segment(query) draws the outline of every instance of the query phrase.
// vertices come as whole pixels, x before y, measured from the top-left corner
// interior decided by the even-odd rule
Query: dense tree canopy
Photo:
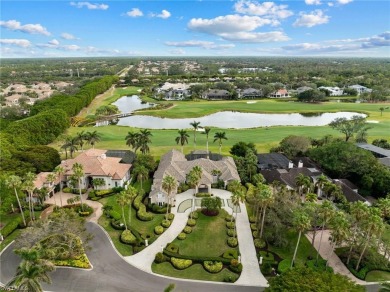
[[[280,143],[278,147],[271,149],[270,153],[271,152],[281,152],[285,154],[288,158],[292,158],[298,156],[302,156],[309,148],[311,144],[311,142],[309,138],[302,136],[296,136],[292,135],[283,139]]]
[[[254,144],[255,143],[249,142],[248,143],[246,142],[240,141],[232,146],[230,150],[230,154],[234,156],[239,156],[243,157],[246,155],[246,151],[249,149],[253,151],[254,154],[258,153],[257,152],[256,148]]]

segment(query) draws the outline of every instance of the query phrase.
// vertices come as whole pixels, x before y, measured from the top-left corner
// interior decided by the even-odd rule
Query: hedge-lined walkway
[[[252,237],[249,221],[246,210],[245,205],[241,203],[240,206],[240,211],[237,215],[237,234],[241,256],[241,261],[243,265],[243,270],[239,279],[233,284],[263,287],[267,286],[267,281],[263,275],[261,274]],[[152,244],[140,252],[133,256],[125,257],[126,261],[138,268],[147,272],[152,273],[151,266],[155,258],[156,253],[161,252],[163,247],[164,248],[177,237],[186,225],[191,208],[189,208],[183,213],[178,213],[178,208],[183,201],[188,200],[192,201],[193,197],[193,191],[191,189],[176,196],[176,200],[175,207],[170,211],[176,215],[170,227]],[[212,189],[212,193],[216,196],[220,197],[223,201],[230,200],[231,193],[224,190]],[[232,213],[232,209],[225,204],[223,209],[224,209],[230,214]]]

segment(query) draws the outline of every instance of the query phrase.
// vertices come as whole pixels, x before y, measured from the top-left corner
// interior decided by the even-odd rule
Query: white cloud
[[[333,2],[329,2],[327,3],[329,7],[333,7],[334,5],[334,3]]]
[[[66,51],[79,51],[81,48],[79,46],[75,45],[67,45],[59,47],[59,49],[62,49]]]
[[[220,16],[213,19],[204,19],[200,18],[196,19],[191,19],[187,26],[191,30],[218,36],[225,40],[240,42],[255,43],[259,43],[281,41],[289,40],[285,33],[280,31],[260,32],[255,32],[254,30],[265,25],[272,24],[273,20],[268,19],[257,16],[225,15],[227,16]]]
[[[309,13],[302,12],[300,13],[300,17],[294,22],[293,26],[298,27],[304,26],[305,27],[312,27],[314,26],[328,23],[330,17],[324,14],[322,10],[315,10]]]
[[[20,31],[25,33],[34,34],[42,34],[48,36],[50,35],[50,34],[45,27],[44,27],[40,24],[27,24],[23,25],[18,21],[14,20],[11,20],[7,21],[0,21],[0,26],[13,31]]]
[[[151,18],[152,17],[156,17],[160,18],[165,19],[169,18],[171,15],[172,14],[168,11],[164,9],[165,10],[160,11],[162,12],[158,14],[152,13],[150,13]]]
[[[61,34],[61,38],[68,40],[72,40],[79,39],[77,38],[73,35],[69,33],[65,33],[67,32]]]
[[[322,4],[320,0],[305,0],[305,3],[308,5],[320,5]]]
[[[185,50],[181,49],[176,49],[172,50],[169,50],[168,52],[173,55],[184,55],[186,53]]]
[[[30,47],[31,45],[30,41],[29,41],[25,39],[0,39],[0,43],[2,44],[11,45],[17,46],[25,48]]]
[[[349,3],[353,1],[354,0],[336,0],[339,4],[344,5]]]
[[[59,45],[59,41],[55,39],[52,40],[48,42],[48,43],[52,45],[57,46]]]
[[[86,2],[70,2],[70,5],[75,7],[80,8],[86,7],[87,9],[94,10],[106,10],[110,7],[106,4],[102,4]]]
[[[233,44],[216,44],[213,42],[206,41],[188,40],[190,41],[178,42],[165,42],[165,45],[169,46],[182,47],[198,47],[206,49],[219,50],[229,49],[235,47],[235,45]]]
[[[128,11],[126,14],[127,16],[132,17],[140,17],[144,15],[142,11],[138,8],[132,8],[132,10]]]
[[[293,12],[287,9],[289,7],[286,5],[277,5],[273,2],[264,2],[260,3],[256,1],[250,1],[242,0],[235,3],[234,8],[236,12],[243,14],[255,15],[259,16],[263,16],[267,18],[285,19],[286,18],[293,15]]]
[[[380,47],[385,46],[390,46],[390,31],[387,31],[383,33],[369,38],[360,39],[363,41],[362,46],[364,48]]]

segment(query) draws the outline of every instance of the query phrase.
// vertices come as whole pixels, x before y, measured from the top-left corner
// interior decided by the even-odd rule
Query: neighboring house
[[[306,86],[302,86],[304,87],[300,87],[295,90],[297,95],[301,93],[309,90],[313,90],[313,88]]]
[[[379,158],[378,161],[382,164],[390,168],[390,157],[386,157],[382,158]]]
[[[230,99],[232,98],[232,94],[229,91],[225,90],[211,89],[206,92],[205,91],[204,97],[205,99],[214,100],[223,100]]]
[[[216,182],[219,179],[224,181],[225,187],[231,180],[240,180],[234,161],[232,157],[223,157],[217,161],[209,160],[211,159],[201,158],[188,161],[182,152],[176,150],[172,150],[162,156],[157,170],[156,171],[153,178],[153,183],[149,197],[151,203],[162,205],[167,202],[166,193],[162,187],[163,178],[167,175],[174,177],[178,183],[178,184],[186,182],[186,175],[196,166],[200,166],[202,169],[202,176],[199,184],[199,188],[196,188],[195,192],[204,191],[211,192],[211,184]],[[213,170],[218,170],[222,173],[219,177],[212,175]]]
[[[353,89],[355,89],[357,91],[358,95],[362,94],[363,93],[368,93],[372,92],[372,89],[370,89],[364,86],[360,85],[350,85],[352,86],[348,86],[348,88]]]
[[[287,90],[285,89],[280,89],[278,90],[273,92],[268,96],[271,98],[286,98],[290,97],[290,96]]]
[[[342,96],[343,94],[343,89],[341,89],[338,87],[328,87],[322,86],[317,89],[322,90],[320,89],[325,90],[329,92],[329,96]]]
[[[257,154],[258,162],[257,166],[259,171],[261,170],[272,169],[285,169],[292,168],[291,162],[287,157],[280,153],[265,153],[261,154]]]
[[[167,92],[166,93],[164,99],[167,100],[182,100],[190,96],[191,96],[191,94],[189,90],[185,89],[174,89]]]
[[[340,186],[345,197],[347,201],[353,203],[351,202],[361,201],[367,204],[368,205],[372,205],[367,200],[358,193],[358,189],[353,183],[346,179],[335,179],[334,178],[333,183]]]
[[[249,88],[245,89],[238,91],[238,97],[242,99],[250,99],[259,98],[263,96],[262,90],[253,88]]]
[[[35,180],[34,183],[35,190],[33,195],[32,202],[36,203],[40,201],[37,194],[36,193],[44,187],[46,187],[48,192],[46,197],[45,200],[48,199],[48,198],[60,181],[57,175],[56,179],[53,183],[49,183],[47,180],[48,175],[52,173],[53,172],[42,172],[37,175]]]
[[[74,158],[63,161],[60,165],[65,168],[64,181],[69,186],[69,178],[73,175],[72,166],[76,163],[82,164],[83,168],[84,176],[81,181],[81,185],[76,187],[86,188],[90,187],[93,179],[102,178],[106,184],[100,187],[100,189],[108,189],[114,187],[123,187],[126,182],[130,179],[130,169],[133,164],[127,163],[122,163],[123,159],[126,155],[125,151],[89,149]]]
[[[390,150],[379,147],[371,144],[365,143],[357,143],[356,145],[361,148],[370,151],[375,157],[379,158],[383,158],[390,157]]]

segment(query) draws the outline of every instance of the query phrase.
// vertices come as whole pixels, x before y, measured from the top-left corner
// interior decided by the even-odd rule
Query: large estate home
[[[287,90],[285,89],[280,89],[273,92],[268,96],[271,98],[286,98],[290,97],[290,96]]]
[[[156,203],[160,205],[164,204],[167,201],[166,194],[162,187],[163,178],[168,175],[174,177],[178,183],[185,183],[187,174],[196,166],[200,166],[202,169],[202,174],[198,188],[197,186],[195,192],[204,191],[211,192],[211,184],[216,183],[218,179],[223,181],[226,186],[231,180],[240,180],[234,161],[232,157],[223,157],[210,155],[209,157],[214,157],[219,160],[213,160],[206,158],[199,158],[191,160],[187,159],[181,151],[172,150],[162,156],[157,170],[154,175],[152,188],[149,197],[151,203]],[[218,176],[214,175],[217,170],[221,173]]]
[[[92,185],[92,180],[100,178],[104,180],[105,184],[99,187],[101,189],[110,189],[108,188],[123,186],[130,178],[130,169],[132,165],[129,161],[132,161],[131,151],[89,149],[74,158],[63,161],[61,165],[65,170],[63,178],[63,182],[68,185],[70,178],[73,174],[72,166],[76,163],[82,164],[84,176],[81,182],[81,188],[87,188]]]
[[[363,93],[368,93],[372,92],[372,89],[370,89],[364,86],[356,84],[357,85],[352,85],[347,88],[354,89],[356,90],[358,95],[362,94]]]
[[[253,88],[248,88],[241,90],[237,90],[238,92],[238,97],[244,99],[253,99],[263,97],[263,95],[262,90]]]
[[[204,98],[206,99],[213,100],[221,100],[230,99],[232,98],[232,94],[228,91],[226,90],[214,89],[210,89],[204,94]]]

